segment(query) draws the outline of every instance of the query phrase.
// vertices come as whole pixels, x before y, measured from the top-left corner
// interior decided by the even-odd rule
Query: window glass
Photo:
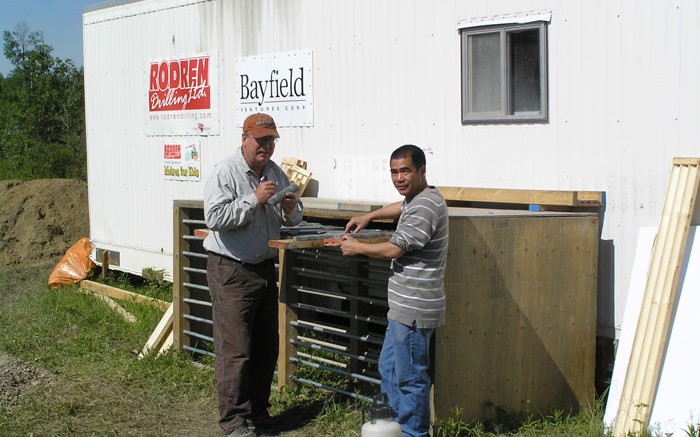
[[[500,39],[499,33],[473,35],[469,38],[470,44],[470,59],[472,75],[470,83],[471,95],[471,110],[477,112],[501,111],[501,83],[500,74],[501,70]]]
[[[504,122],[546,122],[548,118],[547,107],[547,46],[546,25],[543,21],[524,24],[502,24],[490,26],[465,27],[461,30],[462,52],[462,122],[467,123]]]
[[[539,57],[539,33],[537,29],[508,33],[508,46],[510,51],[512,111],[514,113],[540,111],[540,80]]]

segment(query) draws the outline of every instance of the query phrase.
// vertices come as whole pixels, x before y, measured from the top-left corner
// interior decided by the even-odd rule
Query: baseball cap
[[[246,133],[255,138],[260,138],[268,136],[272,136],[279,138],[275,123],[272,117],[266,114],[258,113],[248,116],[245,120],[243,126],[243,132]]]

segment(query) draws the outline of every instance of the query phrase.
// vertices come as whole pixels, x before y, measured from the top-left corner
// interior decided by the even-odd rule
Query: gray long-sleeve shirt
[[[277,250],[268,247],[268,240],[280,239],[280,225],[293,226],[301,222],[302,216],[302,204],[298,197],[299,205],[291,214],[285,215],[280,205],[260,204],[255,195],[255,190],[260,183],[260,178],[251,170],[239,149],[236,153],[224,159],[215,166],[213,173],[206,181],[204,189],[204,211],[206,224],[210,231],[204,242],[204,249],[248,263],[258,263],[277,256]],[[262,171],[262,175],[265,179],[277,182],[279,191],[290,184],[285,172],[273,161],[268,161]]]

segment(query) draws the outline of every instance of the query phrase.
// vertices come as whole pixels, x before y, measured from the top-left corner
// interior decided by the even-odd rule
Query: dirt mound
[[[89,237],[88,195],[86,182],[72,179],[41,179],[29,181],[20,181],[12,180],[0,181],[0,265],[31,265],[49,263],[58,263],[67,249],[82,237]]]

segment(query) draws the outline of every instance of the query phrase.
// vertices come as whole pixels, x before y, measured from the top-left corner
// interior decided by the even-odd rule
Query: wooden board
[[[173,201],[173,308],[174,312],[173,329],[173,348],[189,350],[195,353],[208,353],[212,345],[207,341],[200,338],[212,338],[212,333],[210,296],[206,285],[206,269],[207,259],[202,240],[197,238],[188,238],[199,228],[204,226],[204,210],[203,202],[185,201]]]
[[[84,289],[98,295],[106,296],[111,298],[123,300],[132,300],[141,303],[145,303],[153,305],[163,310],[167,309],[170,303],[136,293],[88,280],[84,280],[80,282],[80,288]]]
[[[170,328],[166,337],[158,350],[158,354],[161,354],[166,352],[173,347],[174,343],[174,331]]]
[[[582,191],[527,190],[514,189],[473,188],[461,187],[437,187],[446,200],[491,203],[555,206],[584,207],[599,207],[604,206],[604,192]]]
[[[436,331],[435,411],[438,418],[452,417],[454,408],[460,407],[465,421],[490,419],[500,409],[508,412],[546,414],[557,409],[574,410],[594,404],[594,387],[598,244],[598,215],[591,212],[572,215],[450,217],[450,241],[445,281],[447,304],[446,325]]]
[[[160,353],[166,350],[173,342],[173,322],[174,318],[173,305],[170,304],[156,327],[147,341],[142,350],[139,354],[138,359],[142,358],[152,349],[157,351]]]
[[[106,303],[110,309],[114,310],[118,314],[126,321],[129,323],[135,323],[136,321],[135,316],[122,307],[111,298],[107,296],[98,294],[86,289],[81,288],[80,291],[84,293],[89,294],[96,297]]]
[[[645,431],[649,424],[650,415],[653,408],[678,294],[679,273],[682,265],[690,226],[697,212],[695,206],[700,184],[700,158],[676,158],[673,162],[666,191],[657,237],[653,247],[648,276],[627,369],[616,418],[613,427],[613,435],[623,437],[630,433],[639,434]]]
[[[291,268],[287,263],[286,251],[282,248],[279,252],[279,293],[278,316],[279,344],[279,353],[277,367],[277,380],[278,388],[289,387],[295,386],[291,377],[295,371],[296,367],[295,363],[290,359],[296,355],[296,348],[291,344],[290,340],[294,338],[294,330],[290,322],[296,320],[296,316],[292,308],[288,305],[287,282]]]

